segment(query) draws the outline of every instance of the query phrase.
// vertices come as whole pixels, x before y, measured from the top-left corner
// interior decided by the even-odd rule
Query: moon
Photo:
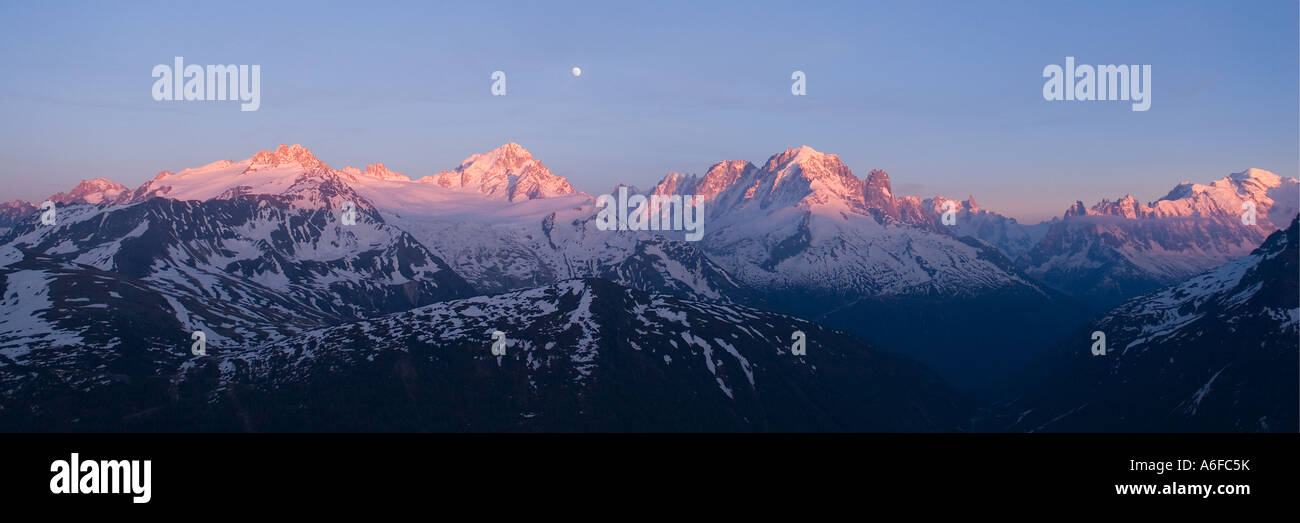
[[[571,71],[573,76],[575,77],[579,77],[582,73],[582,71],[580,67],[574,66]]]

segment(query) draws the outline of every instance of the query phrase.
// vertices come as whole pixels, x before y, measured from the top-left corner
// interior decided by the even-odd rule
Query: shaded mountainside
[[[7,264],[19,259],[44,257],[147,282],[170,297],[174,316],[195,329],[243,343],[267,341],[254,332],[291,334],[304,323],[315,327],[355,320],[473,294],[471,286],[410,236],[362,210],[355,225],[340,225],[337,211],[328,209],[295,209],[274,196],[242,196],[237,198],[199,202],[156,198],[133,205],[103,206],[79,205],[59,209],[58,225],[45,226],[32,216],[11,230],[3,239],[0,255]],[[289,315],[303,318],[306,322],[248,322],[236,317],[214,323],[191,322],[187,318],[203,315],[197,309],[216,307],[223,303],[235,303],[263,320]]]
[[[54,420],[81,419],[56,428],[72,430],[467,431],[959,431],[969,420],[967,408],[936,375],[904,357],[873,349],[859,339],[806,321],[741,306],[694,301],[642,293],[603,279],[586,279],[508,294],[445,302],[370,320],[310,332],[248,350],[215,349],[205,358],[188,357],[153,406],[137,404],[127,417],[122,408],[85,412],[68,396],[39,402],[78,412],[59,412],[47,406],[35,412],[6,412],[8,427],[49,426]],[[491,355],[492,330],[509,333],[505,356]],[[791,334],[798,329],[806,333],[807,356],[791,355]],[[109,394],[108,390],[89,389],[83,395]]]
[[[1019,431],[1111,431],[1296,432],[1300,398],[1297,372],[1300,332],[1300,257],[1296,220],[1287,229],[1274,232],[1255,252],[1174,286],[1126,302],[1077,333],[1049,365],[1012,400],[999,406],[991,427]],[[1105,332],[1108,352],[1104,357],[1090,354],[1092,331]]]
[[[272,294],[258,297],[277,301],[280,306],[251,310],[231,302],[216,300],[199,305],[192,295],[177,295],[151,282],[41,256],[31,256],[0,269],[0,403],[0,431],[66,430],[82,425],[104,429],[129,426],[131,419],[174,397],[173,379],[180,364],[190,357],[192,323],[225,326],[219,331],[208,331],[210,336],[227,344],[268,337],[268,331],[302,329],[323,325],[319,318],[303,317],[291,312],[292,303]],[[174,309],[182,304],[192,312],[185,323],[178,319]]]
[[[37,213],[38,206],[21,200],[14,200],[9,202],[0,203],[0,235],[6,233],[9,228]]]
[[[1,427],[59,430],[83,424],[107,429],[125,424],[175,395],[177,366],[189,355],[192,332],[203,331],[212,350],[258,346],[289,335],[472,294],[470,286],[410,237],[363,212],[355,225],[340,226],[333,211],[294,209],[275,197],[245,196],[204,202],[156,198],[130,206],[74,205],[60,209],[57,225],[43,225],[30,216],[6,234],[0,247],[0,395]]]
[[[447,302],[376,320],[310,333],[220,362],[222,383],[246,404],[295,405],[293,398],[316,398],[311,409],[288,408],[260,420],[271,430],[290,428],[416,430],[797,430],[908,431],[955,430],[964,423],[962,406],[936,376],[904,358],[872,349],[859,340],[806,321],[744,307],[645,294],[602,279],[586,279],[511,294]],[[510,340],[505,357],[492,357],[489,349],[494,328],[507,332]],[[807,334],[807,356],[791,355],[791,334],[798,329]]]

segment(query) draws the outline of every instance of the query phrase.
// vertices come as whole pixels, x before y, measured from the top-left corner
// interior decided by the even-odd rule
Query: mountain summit
[[[349,166],[344,168],[342,172],[354,180],[363,177],[388,181],[396,181],[407,182],[412,181],[410,177],[387,168],[382,162],[378,162],[366,166],[364,170]]]
[[[322,171],[329,170],[329,166],[317,158],[306,148],[298,144],[290,145],[282,144],[273,151],[266,150],[260,151],[248,160],[250,170],[261,167],[278,167],[284,165],[296,165],[312,171]]]
[[[494,198],[503,198],[511,202],[573,194],[574,190],[567,180],[552,173],[526,149],[517,143],[510,142],[487,153],[473,155],[467,158],[453,171],[446,171],[417,180],[423,183],[431,183],[441,187],[474,190]]]
[[[798,201],[802,206],[835,206],[860,207],[862,203],[861,183],[837,155],[824,153],[805,145],[788,149],[769,158],[762,170],[765,175],[758,187],[763,208],[778,202]]]
[[[83,203],[88,204],[111,203],[128,191],[127,187],[106,178],[94,178],[89,180],[84,180],[70,191],[57,193],[49,197],[48,200],[63,205]]]

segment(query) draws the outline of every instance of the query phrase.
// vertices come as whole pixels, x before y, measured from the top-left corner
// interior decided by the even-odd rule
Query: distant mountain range
[[[0,398],[0,426],[95,430],[134,429],[641,430],[969,430],[972,405],[952,390],[984,388],[1045,357],[1101,313],[1132,316],[1117,304],[1243,260],[1300,209],[1300,182],[1254,168],[1205,185],[1184,183],[1156,202],[1142,205],[1131,197],[1087,207],[1077,202],[1060,219],[1028,226],[964,200],[895,195],[889,175],[878,169],[859,179],[838,157],[804,146],[777,153],[760,166],[746,161],[720,161],[701,175],[669,174],[642,195],[699,195],[707,211],[702,242],[687,242],[681,231],[599,231],[594,197],[578,191],[517,144],[510,143],[436,174],[413,179],[379,164],[334,169],[298,144],[175,172],[164,171],[134,190],[100,177],[48,198],[57,204],[56,225],[41,224],[39,202],[0,203]],[[494,328],[521,344],[499,362],[487,357]],[[808,333],[808,358],[782,358],[795,329]],[[1261,336],[1280,347],[1293,324],[1266,324]],[[211,353],[201,358],[188,353],[193,331],[204,331]],[[1237,430],[1273,430],[1286,424],[1285,412],[1269,414],[1282,425],[1237,423]],[[365,410],[387,394],[406,394],[388,410]],[[1209,322],[1231,322],[1248,311],[1227,309]],[[1026,430],[1034,414],[1018,423],[994,423],[994,429]],[[1247,201],[1258,212],[1253,226],[1240,219]],[[481,397],[449,396],[449,387],[463,387]],[[1295,290],[1295,280],[1282,278],[1281,291]],[[1155,430],[1194,426],[1175,420]],[[1168,377],[1180,386],[1198,374]],[[1117,417],[1113,429],[1138,425]],[[616,414],[631,407],[642,418]]]
[[[1130,195],[1115,202],[1103,201],[1088,209],[1079,201],[1067,211],[1063,220],[1057,221],[1031,250],[1019,258],[1018,265],[1031,275],[1099,309],[1110,308],[1127,298],[1166,286],[1250,253],[1272,232],[1287,225],[1300,206],[1300,182],[1258,169],[1249,169],[1204,185],[1184,182],[1152,204],[1140,204]],[[1243,204],[1253,204],[1257,215],[1253,225],[1243,224]]]

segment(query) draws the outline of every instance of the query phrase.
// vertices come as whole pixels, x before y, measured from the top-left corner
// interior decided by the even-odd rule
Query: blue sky
[[[889,171],[898,194],[973,196],[983,206],[1030,222],[1061,214],[1076,198],[1090,203],[1131,193],[1143,201],[1155,200],[1181,180],[1204,182],[1253,166],[1296,177],[1300,151],[1300,13],[1294,0],[1235,2],[975,1],[813,2],[428,2],[394,3],[189,2],[0,3],[0,155],[4,171],[0,198],[39,200],[84,178],[104,176],[134,188],[158,172],[248,156],[281,143],[302,143],[334,167],[380,162],[416,177],[456,166],[464,157],[515,140],[585,192],[605,190],[622,181],[647,187],[670,171],[702,172],[716,160],[744,159],[759,163],[784,148],[806,144],[841,156],[860,177],[875,167]],[[155,102],[150,95],[153,65],[170,63],[178,55],[191,64],[258,64],[262,66],[261,110],[242,113],[235,102]],[[1042,98],[1043,66],[1063,63],[1067,55],[1084,64],[1151,64],[1153,93],[1151,110],[1135,113],[1124,102],[1048,102]],[[491,72],[507,72],[508,96],[491,97]],[[793,70],[807,73],[807,97],[789,94]]]

